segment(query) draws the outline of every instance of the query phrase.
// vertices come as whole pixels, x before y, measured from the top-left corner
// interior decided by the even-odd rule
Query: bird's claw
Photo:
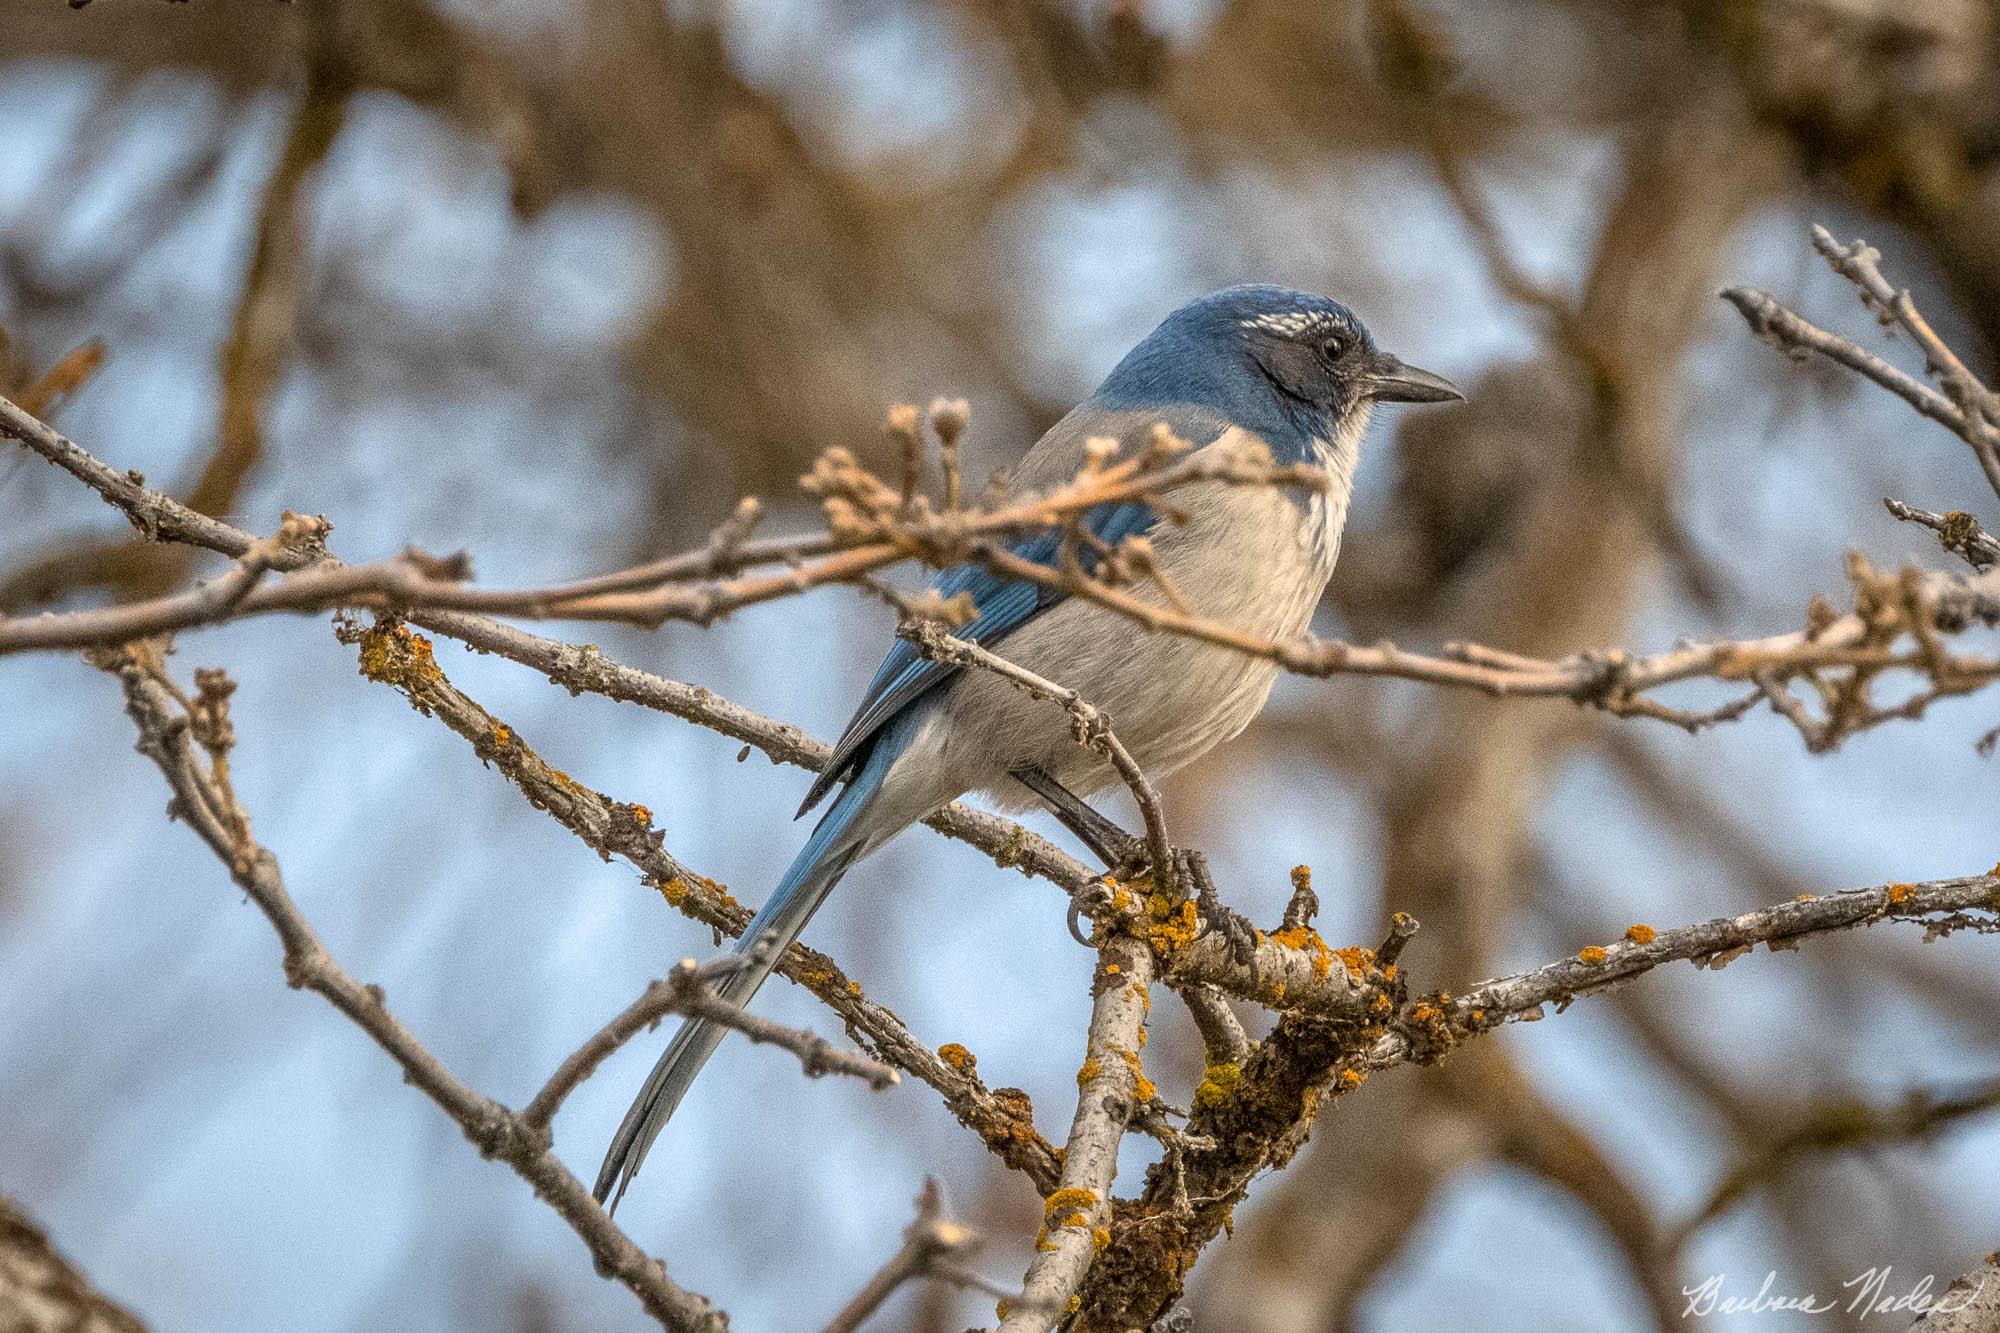
[[[1083,891],[1079,891],[1071,896],[1067,916],[1067,925],[1069,933],[1078,944],[1086,948],[1094,947],[1089,933],[1081,929],[1081,918],[1086,908]]]
[[[1176,853],[1180,871],[1192,888],[1198,911],[1203,920],[1197,935],[1197,940],[1219,932],[1227,943],[1234,961],[1249,970],[1254,981],[1258,973],[1256,949],[1260,933],[1247,917],[1222,903],[1202,853],[1194,851]]]

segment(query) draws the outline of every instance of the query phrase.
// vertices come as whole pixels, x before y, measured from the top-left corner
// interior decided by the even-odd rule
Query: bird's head
[[[1181,306],[1120,362],[1097,396],[1103,405],[1144,409],[1179,404],[1210,409],[1229,421],[1255,429],[1275,446],[1284,427],[1325,438],[1348,416],[1376,402],[1428,403],[1462,399],[1461,391],[1440,376],[1417,368],[1380,349],[1352,311],[1328,298],[1272,285],[1253,284],[1230,287]]]

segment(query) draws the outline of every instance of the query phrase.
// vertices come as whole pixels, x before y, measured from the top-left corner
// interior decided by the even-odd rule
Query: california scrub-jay
[[[1093,436],[1129,440],[1160,423],[1199,448],[1237,448],[1245,437],[1264,443],[1276,463],[1311,463],[1327,472],[1323,491],[1198,481],[1172,493],[1176,521],[1164,521],[1144,502],[1106,503],[1088,512],[1084,526],[1109,549],[1131,534],[1146,534],[1162,579],[1192,612],[1257,636],[1284,641],[1305,632],[1335,564],[1363,432],[1376,402],[1439,402],[1463,397],[1449,382],[1380,351],[1355,316],[1332,300],[1275,286],[1244,284],[1180,307],[1118,364],[1093,396],[1054,425],[1024,457],[1014,481],[1023,491],[1055,487],[1078,474]],[[798,813],[845,785],[738,944],[748,954],[769,933],[777,938],[720,985],[728,1001],[746,1003],[846,871],[908,826],[969,791],[983,791],[1008,810],[1046,802],[1069,822],[1092,813],[1075,797],[1115,786],[1118,774],[1102,756],[1076,743],[1069,717],[989,672],[968,672],[927,659],[908,641],[894,644]],[[943,597],[969,592],[978,616],[957,633],[1074,690],[1114,720],[1119,739],[1150,775],[1168,774],[1240,732],[1262,708],[1276,677],[1276,664],[1186,636],[1144,631],[1113,610],[1034,582],[1006,580],[975,564],[945,569],[931,584]],[[692,1019],[682,1026],[624,1118],[596,1179],[596,1198],[623,1191],[723,1033],[713,1024]],[[1057,566],[1061,536],[1047,531],[1012,547],[1021,557]],[[1167,605],[1160,583],[1148,581],[1133,594]]]

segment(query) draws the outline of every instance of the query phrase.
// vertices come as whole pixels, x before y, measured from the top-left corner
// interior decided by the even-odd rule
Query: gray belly
[[[995,651],[1044,677],[1075,689],[1107,715],[1116,734],[1150,776],[1164,776],[1239,733],[1261,711],[1276,677],[1275,664],[1181,635],[1150,631],[1126,616],[1073,596],[1000,641]],[[1285,639],[1304,633],[1331,572],[1339,537],[1322,496],[1303,498],[1266,488],[1205,486],[1178,493],[1189,521],[1154,534],[1156,561],[1191,611],[1260,638]],[[1102,790],[1120,781],[1109,763],[1076,743],[1067,714],[1056,704],[1034,698],[989,672],[961,673],[901,764],[922,787],[985,790],[1003,807],[1018,808],[1034,803],[1006,774],[1027,764],[1041,767],[1079,794]],[[1158,586],[1148,583],[1133,594],[1162,606],[1171,604]]]

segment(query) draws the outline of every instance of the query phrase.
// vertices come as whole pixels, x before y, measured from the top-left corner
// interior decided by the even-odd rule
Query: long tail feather
[[[883,762],[870,762],[831,806],[774,891],[735,945],[738,954],[751,954],[764,936],[775,933],[776,945],[758,960],[731,973],[716,989],[722,997],[738,1005],[747,1003],[767,978],[781,953],[795,940],[849,867],[881,839],[868,837],[866,813],[879,789],[891,756],[882,756]],[[723,1027],[692,1018],[684,1022],[626,1114],[606,1154],[592,1192],[601,1204],[609,1197],[613,1212],[654,1142],[724,1035]]]

